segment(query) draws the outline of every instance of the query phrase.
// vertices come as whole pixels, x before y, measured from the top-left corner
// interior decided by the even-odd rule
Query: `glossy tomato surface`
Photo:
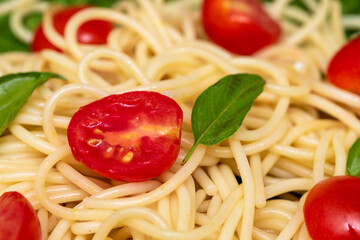
[[[145,91],[135,91],[122,94],[112,95],[91,103],[81,108],[71,119],[68,129],[68,141],[75,158],[97,173],[108,178],[128,182],[144,181],[158,176],[170,168],[176,159],[180,149],[181,130],[183,115],[181,108],[173,99],[155,92]]]
[[[0,196],[0,240],[41,240],[41,231],[40,224],[35,211],[27,200],[24,196],[17,192],[7,192]]]
[[[85,23],[79,27],[77,35],[77,39],[79,43],[88,44],[105,44],[107,41],[107,37],[113,28],[113,26],[110,22],[101,20],[92,20]],[[67,7],[54,14],[53,19],[54,27],[56,31],[60,34],[64,36],[65,27],[70,18],[76,13],[82,10],[91,7],[86,5],[77,5],[75,6]],[[51,49],[59,51],[59,49],[49,42],[44,33],[42,25],[40,25],[35,32],[34,38],[32,44],[32,50],[36,52],[45,49]]]
[[[310,191],[305,201],[304,208],[304,216],[307,229],[310,235],[313,240],[353,240],[360,239],[360,178],[353,176],[335,176],[322,181],[315,185]]]
[[[327,70],[327,77],[329,81],[338,87],[346,90],[360,94],[360,35],[349,42],[338,51],[331,60]]]
[[[276,42],[279,38],[281,34],[281,29],[277,22],[274,21],[263,8],[260,2],[256,0],[203,0],[202,18],[204,30],[212,41],[226,49],[236,54],[247,55],[251,54],[268,45]]]

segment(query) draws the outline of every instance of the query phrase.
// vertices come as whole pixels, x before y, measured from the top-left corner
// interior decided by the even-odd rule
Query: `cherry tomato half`
[[[41,240],[41,232],[40,223],[37,216],[35,211],[31,205],[28,201],[24,196],[17,192],[5,192],[0,198],[0,240]]]
[[[220,46],[234,53],[244,55],[249,55],[268,45],[276,42],[281,34],[281,30],[278,24],[270,17],[257,0],[204,0],[203,4],[202,13],[203,27],[210,39]]]
[[[77,35],[77,39],[79,43],[88,44],[105,44],[107,41],[107,37],[113,28],[113,26],[110,22],[101,20],[92,20],[85,23],[79,27]],[[70,18],[76,13],[82,10],[91,7],[86,5],[79,5],[65,8],[54,14],[53,19],[54,27],[57,32],[63,36],[64,36],[65,27]],[[31,47],[34,52],[40,51],[44,49],[51,49],[55,50],[60,51],[56,46],[49,42],[44,33],[42,25],[40,25],[36,30],[34,36],[33,42]]]
[[[173,99],[155,92],[145,91],[135,91],[122,94],[112,95],[91,103],[81,108],[71,119],[68,129],[68,141],[75,158],[97,173],[108,178],[128,182],[144,181],[158,176],[170,168],[176,159],[180,149],[181,130],[183,115],[181,108]]]
[[[327,77],[329,81],[338,87],[346,90],[360,94],[360,41],[360,35],[354,39],[350,41],[337,52],[330,62],[327,71]]]
[[[360,178],[353,176],[335,176],[321,181],[311,189],[305,201],[304,208],[305,224],[310,235],[313,240],[353,240],[360,239]]]

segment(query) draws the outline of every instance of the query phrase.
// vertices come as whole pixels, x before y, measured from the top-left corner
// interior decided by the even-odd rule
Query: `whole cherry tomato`
[[[35,211],[31,205],[28,201],[24,196],[17,192],[5,192],[0,198],[0,240],[41,240],[41,230],[39,221]]]
[[[181,130],[183,115],[181,108],[173,99],[155,92],[145,91],[135,91],[122,94],[112,95],[91,103],[79,109],[72,118],[69,125],[67,134],[70,147],[75,158],[97,173],[108,178],[128,182],[144,181],[158,176],[170,168],[176,159],[180,149]]]
[[[204,0],[202,11],[202,19],[204,29],[210,39],[220,46],[236,54],[247,55],[251,54],[266,46],[276,42],[281,34],[281,30],[279,26],[267,13],[263,8],[260,2],[256,0]]]
[[[310,236],[314,240],[353,240],[360,239],[360,178],[353,176],[335,176],[321,181],[311,189],[305,201],[304,208],[304,213],[305,223]]]
[[[360,41],[360,36],[359,36],[350,41],[337,52],[331,60],[327,70],[327,77],[329,81],[338,87],[346,90],[360,94]]]
[[[77,39],[79,43],[88,44],[105,44],[107,41],[107,37],[113,28],[113,26],[110,22],[101,20],[92,20],[85,23],[79,27],[77,35]],[[53,19],[54,27],[56,31],[60,34],[64,36],[65,27],[70,18],[76,13],[82,10],[91,7],[86,5],[78,5],[65,8],[54,14]],[[34,36],[33,42],[31,47],[34,52],[40,51],[44,49],[51,49],[55,50],[60,51],[56,46],[49,42],[44,33],[42,25],[40,25],[36,30]]]

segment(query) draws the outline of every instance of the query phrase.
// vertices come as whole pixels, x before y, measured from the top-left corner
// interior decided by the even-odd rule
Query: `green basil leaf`
[[[0,135],[4,132],[9,125],[14,119],[19,111],[26,102],[36,87],[41,85],[51,78],[59,78],[65,80],[65,78],[60,75],[52,73],[42,72],[29,72],[25,73],[10,74],[0,77]]]
[[[36,12],[29,14],[30,15],[24,17],[23,21],[24,25],[28,30],[33,31],[35,30],[40,23],[42,19],[42,13],[38,12]]]
[[[109,7],[109,8],[113,6],[115,2],[119,1],[117,0],[89,0],[89,2],[88,3],[95,6],[104,7]]]
[[[42,0],[48,2],[53,2],[62,5],[69,6],[67,5],[85,4],[89,4],[95,6],[103,7],[107,7],[109,8],[113,6],[114,4],[115,3],[119,1],[120,0]],[[175,1],[179,1],[177,0],[165,0],[165,2]]]
[[[68,6],[69,5],[83,4],[87,4],[88,2],[88,0],[43,0],[46,2],[56,3],[62,5]]]
[[[343,14],[360,14],[360,1],[358,0],[343,0],[339,1],[341,2]]]
[[[51,2],[52,2],[67,6],[69,5],[84,4],[88,4],[101,7],[112,7],[114,3],[115,3],[119,0],[46,0],[44,1]]]
[[[29,46],[27,44],[23,43],[15,37],[11,30],[9,26],[9,15],[0,15],[0,27],[1,31],[0,42],[0,53],[14,51],[22,51],[29,52],[30,50]]]
[[[348,155],[346,165],[346,170],[349,175],[358,176],[360,177],[360,138],[358,138],[353,144],[350,149]]]
[[[234,75],[229,75],[223,78],[203,92],[196,100],[192,112],[191,121],[194,138],[194,144],[183,161],[186,162],[193,152],[198,144],[213,145],[226,139],[235,133],[241,125],[245,116],[250,109],[256,99],[263,90],[265,82],[260,76],[251,74],[238,74]]]
[[[360,1],[358,0],[341,0],[342,10],[343,15],[356,15],[360,14]],[[354,36],[359,34],[359,29],[346,29],[346,35],[347,39],[352,39]]]

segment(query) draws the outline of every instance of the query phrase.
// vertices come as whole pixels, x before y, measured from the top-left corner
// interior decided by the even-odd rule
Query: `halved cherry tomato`
[[[351,240],[360,239],[360,178],[353,176],[335,176],[319,182],[310,191],[305,201],[304,208],[304,216],[307,229],[310,235],[313,240]]]
[[[281,30],[279,26],[267,13],[263,8],[260,2],[256,0],[204,0],[202,11],[202,19],[204,28],[210,39],[220,46],[236,54],[247,55],[251,54],[268,45],[276,42],[281,34]]]
[[[183,115],[181,108],[173,99],[155,92],[145,91],[135,91],[122,94],[112,95],[91,103],[81,108],[71,119],[68,129],[68,141],[75,158],[97,173],[108,178],[128,182],[144,181],[158,176],[170,168],[176,159],[180,149],[181,130]]]
[[[35,211],[31,205],[28,201],[24,196],[17,192],[5,192],[0,198],[0,240],[41,240],[41,232],[40,223],[37,216]]]
[[[338,87],[346,90],[360,94],[360,41],[360,36],[359,36],[350,41],[337,52],[332,59],[328,67],[327,72],[327,77],[329,81]]]
[[[85,23],[79,27],[77,35],[77,39],[79,43],[88,44],[105,44],[107,40],[107,37],[113,28],[113,26],[110,22],[101,20],[92,20]],[[64,36],[65,27],[70,18],[76,13],[82,10],[91,7],[87,5],[81,5],[79,6],[73,6],[65,8],[54,14],[53,19],[54,27],[56,31],[60,34]],[[31,48],[34,52],[43,50],[44,49],[51,49],[55,50],[60,51],[56,46],[49,42],[44,33],[42,25],[41,25],[36,29]]]

